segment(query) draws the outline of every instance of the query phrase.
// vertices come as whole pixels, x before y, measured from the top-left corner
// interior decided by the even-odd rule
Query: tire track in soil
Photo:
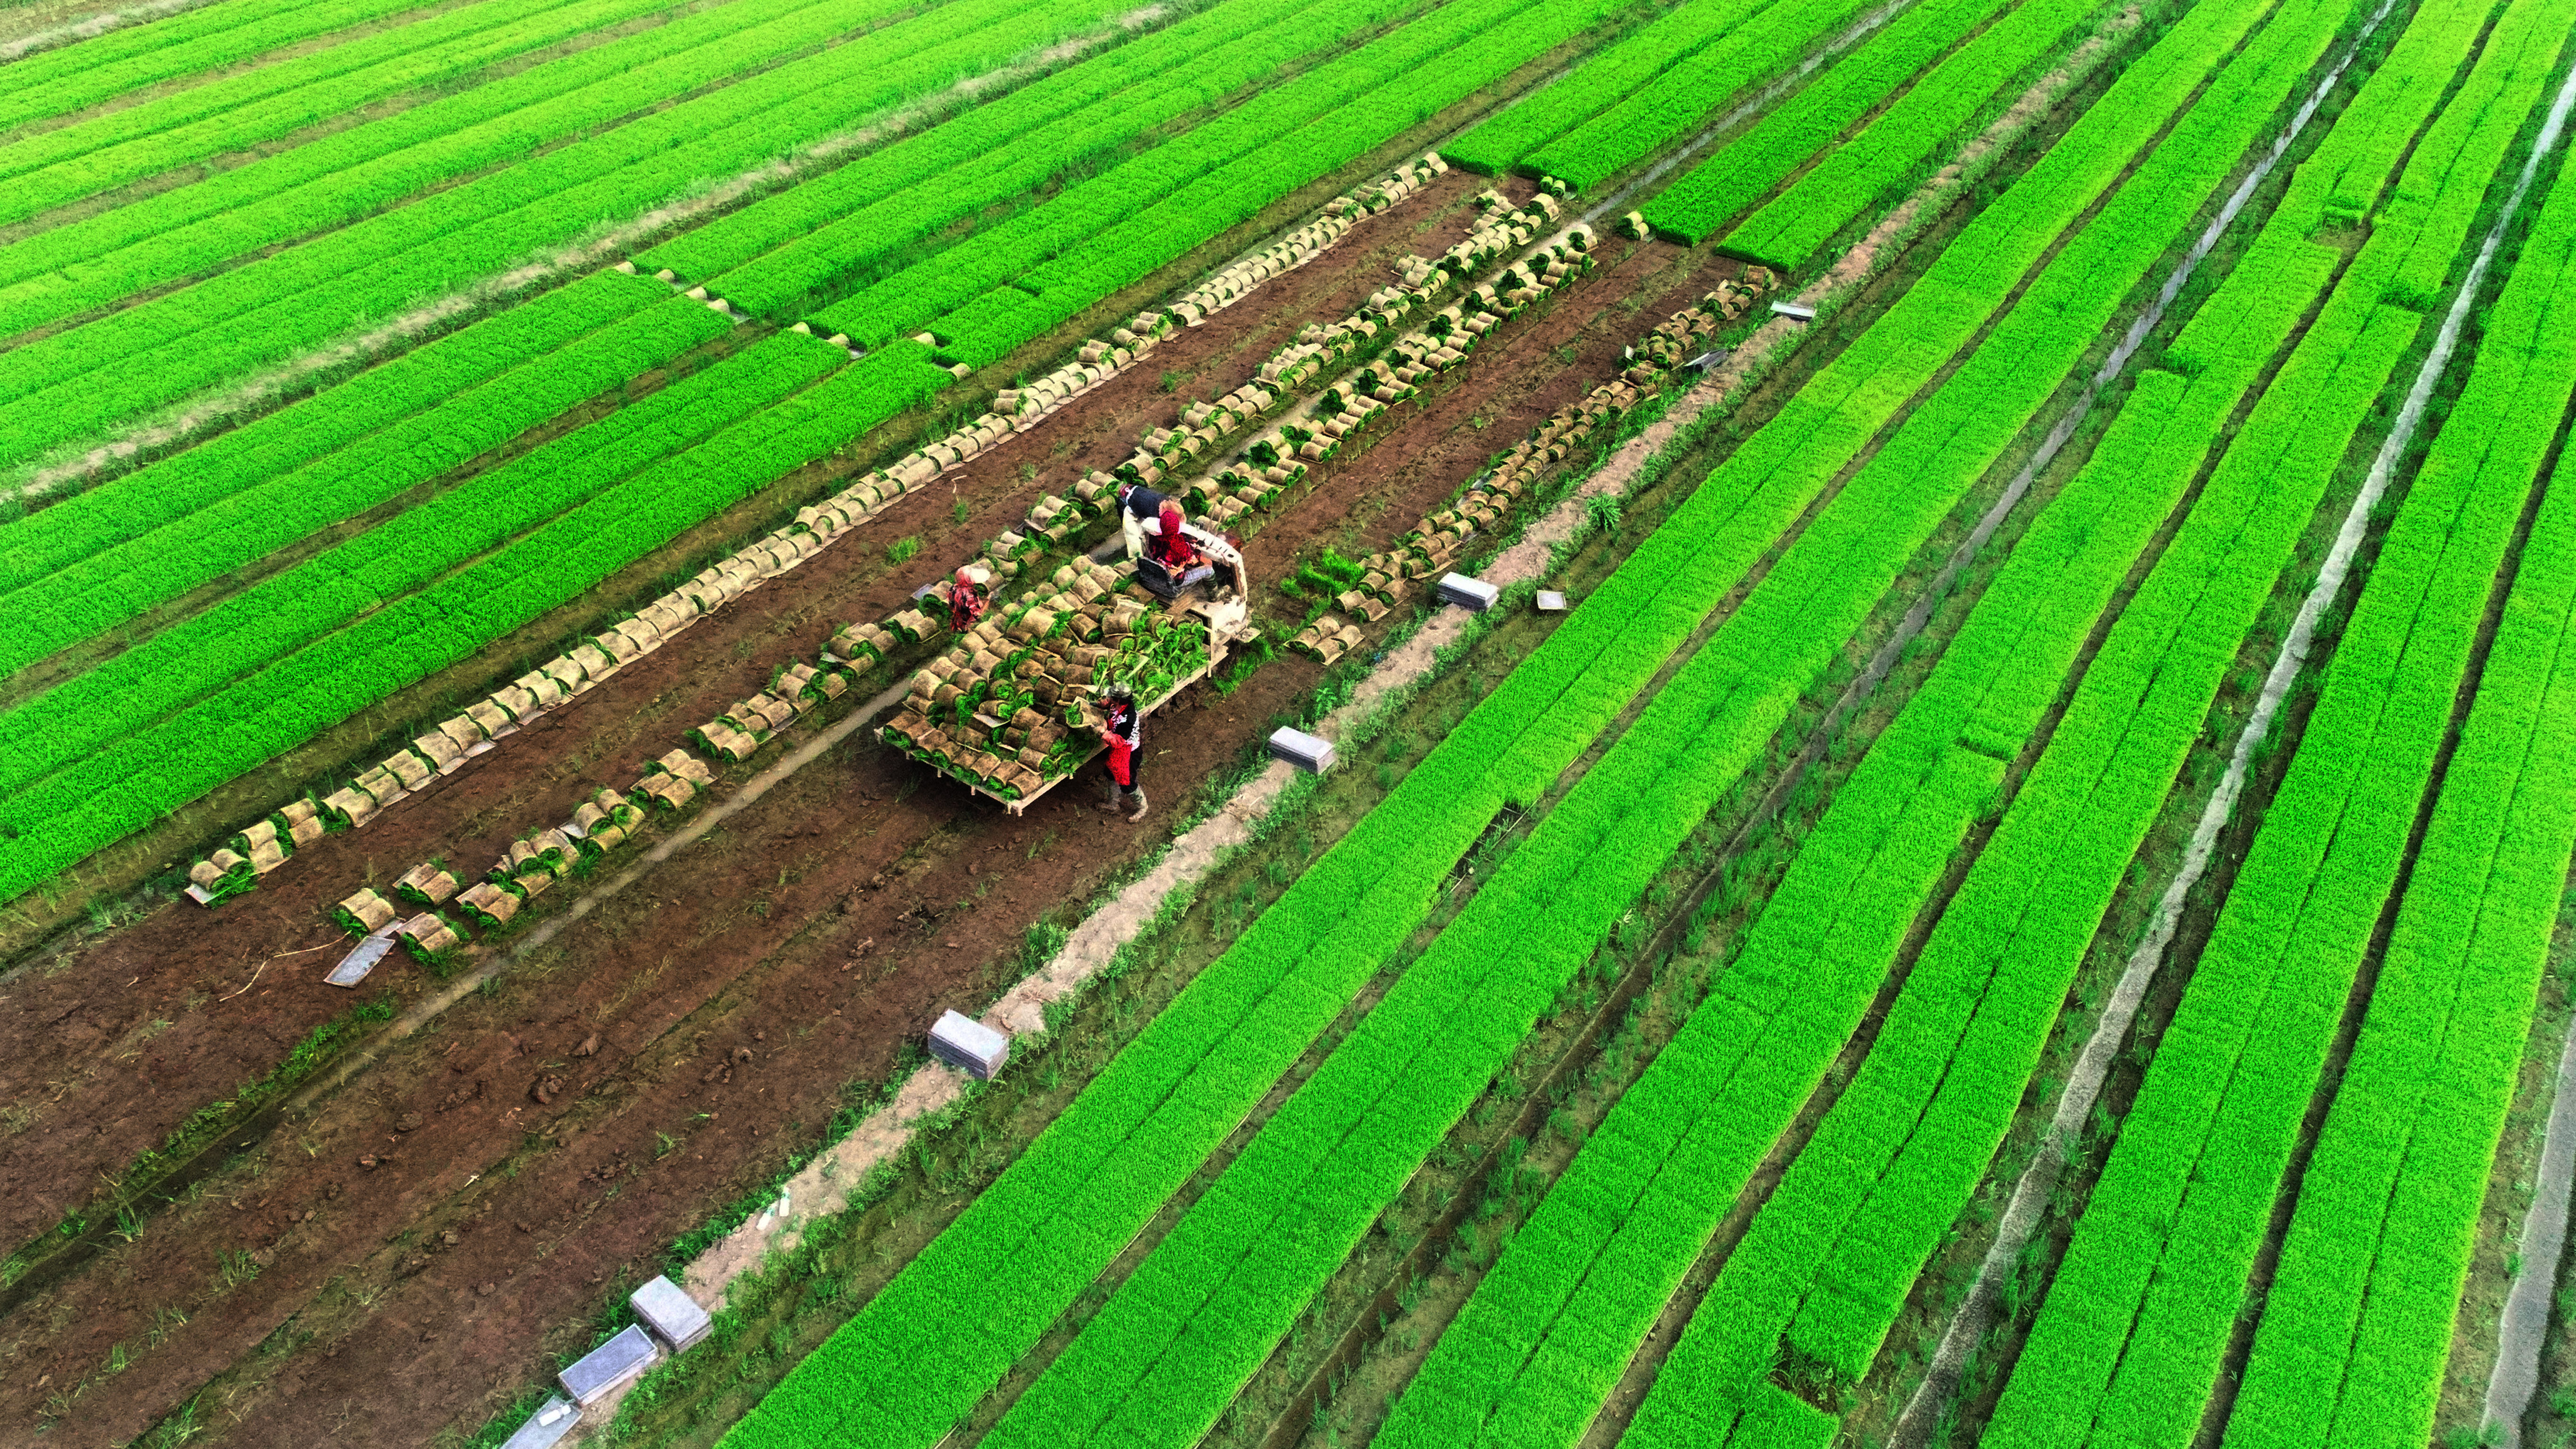
[[[904,796],[909,764],[867,746],[819,761],[775,792],[767,807],[683,854],[487,998],[475,997],[251,1156],[261,1173],[150,1223],[144,1244],[109,1254],[16,1314],[0,1423],[32,1424],[54,1389],[148,1339],[155,1310],[184,1305],[193,1322],[63,1418],[60,1443],[107,1442],[141,1432],[217,1374],[233,1372],[197,1420],[266,1443],[315,1437],[415,1444],[441,1422],[474,1423],[543,1367],[541,1353],[583,1346],[604,1285],[748,1186],[831,1114],[844,1080],[884,1073],[899,1043],[946,1005],[972,1005],[997,986],[1027,924],[1155,839],[1101,820],[1072,786],[1012,821],[928,780]],[[234,990],[260,955],[330,937],[318,914],[372,862],[381,881],[452,837],[467,863],[667,749],[680,731],[762,683],[777,661],[810,653],[842,620],[886,613],[928,569],[890,573],[865,544],[774,583],[586,697],[615,703],[550,715],[477,767],[368,832],[332,837],[239,919],[160,913],[50,977],[15,982],[0,1027],[40,1063],[11,1065],[13,1099],[185,1000]],[[1566,295],[1259,535],[1248,548],[1262,577],[1346,522],[1356,501],[1385,499],[1361,546],[1386,543],[1512,438],[1613,371],[1619,347],[1696,293],[1671,248],[1643,245]],[[980,458],[961,494],[976,513],[961,530],[936,492],[910,500],[869,539],[922,535],[925,559],[963,553],[1038,494],[1124,455],[1137,428],[1170,419],[1158,372],[1201,368],[1184,395],[1224,392],[1311,317],[1338,315],[1386,280],[1377,264],[1463,236],[1478,178],[1450,178],[1297,275],[1268,309],[1227,312],[1042,428]],[[111,1131],[21,1134],[1,1166],[14,1217],[47,1222],[99,1162],[111,1169],[344,1004],[326,991],[264,989],[132,1048],[133,1072],[93,1076],[43,1122],[106,1121]],[[1170,790],[1217,768],[1321,673],[1286,657],[1163,735],[1150,769]],[[254,1282],[206,1297],[223,1252],[266,1257]],[[252,1352],[290,1319],[314,1351]],[[88,1047],[50,1042],[48,1020],[82,1027]],[[565,1079],[550,1105],[528,1095],[543,1074]],[[32,1214],[16,1205],[23,1188],[55,1200]],[[120,997],[118,973],[155,983]],[[661,1133],[686,1147],[654,1161]],[[879,945],[849,970],[856,942]]]

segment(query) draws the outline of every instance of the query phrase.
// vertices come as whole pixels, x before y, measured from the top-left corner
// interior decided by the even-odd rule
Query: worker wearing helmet
[[[954,633],[962,634],[974,626],[990,603],[989,589],[990,571],[979,565],[970,565],[957,569],[948,594],[951,626]]]
[[[1100,733],[1107,750],[1108,791],[1106,799],[1096,807],[1106,813],[1118,814],[1132,797],[1133,813],[1126,816],[1131,823],[1143,821],[1149,805],[1140,783],[1142,709],[1129,687],[1113,684],[1103,701],[1104,725]]]

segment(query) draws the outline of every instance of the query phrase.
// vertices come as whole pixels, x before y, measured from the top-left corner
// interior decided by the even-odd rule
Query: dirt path
[[[643,882],[264,1145],[208,1192],[13,1315],[0,1425],[59,1417],[58,1442],[109,1442],[142,1431],[227,1367],[238,1370],[194,1421],[272,1443],[318,1436],[415,1444],[539,1371],[537,1352],[574,1346],[611,1276],[648,1277],[657,1250],[821,1130],[848,1079],[885,1075],[900,1043],[946,1006],[973,1007],[1019,972],[1019,937],[1047,909],[1079,899],[1161,832],[1108,827],[1070,790],[1013,820],[983,811],[872,746],[839,749]],[[912,499],[876,532],[760,591],[368,831],[330,838],[271,888],[215,917],[169,911],[0,996],[6,1099],[38,1115],[0,1147],[0,1220],[23,1241],[200,1103],[221,1096],[346,1003],[297,969],[221,1005],[263,955],[328,939],[318,911],[368,876],[382,883],[434,850],[475,866],[527,826],[550,823],[600,782],[617,782],[849,619],[878,616],[1038,495],[1125,453],[1137,427],[1167,420],[1178,398],[1228,389],[1307,319],[1337,315],[1385,281],[1384,261],[1446,245],[1479,181],[1455,178],[1369,225],[1269,297],[1167,343],[1156,360],[969,470],[960,526],[943,494]],[[1620,347],[1676,306],[1673,250],[1643,245],[1510,329],[1507,340],[1250,542],[1263,578],[1325,538],[1362,550],[1390,540],[1534,421],[1612,371]],[[1315,666],[1283,658],[1231,697],[1163,725],[1150,768],[1179,794],[1233,757],[1316,679]],[[900,572],[860,549],[910,534],[924,551]],[[130,1368],[98,1379],[120,1344]]]

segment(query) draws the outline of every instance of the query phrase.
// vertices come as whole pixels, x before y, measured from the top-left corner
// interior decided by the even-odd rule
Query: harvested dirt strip
[[[1059,952],[983,1012],[982,1023],[1025,1040],[1044,1033],[1046,1007],[1076,995],[1166,908],[1257,835],[1263,821],[1300,773],[1275,760],[1212,814],[1174,840],[1160,861],[1073,928]],[[793,1250],[804,1224],[843,1211],[877,1165],[899,1159],[920,1129],[963,1098],[971,1081],[956,1070],[933,1063],[916,1070],[890,1100],[781,1187],[782,1210],[745,1223],[690,1263],[677,1279],[696,1301],[711,1310],[722,1307],[735,1280],[764,1268],[769,1252]],[[1590,498],[1620,492],[1645,461],[1706,409],[1723,401],[1726,387],[1712,383],[1696,388],[1496,558],[1479,576],[1504,588],[1544,578],[1554,547],[1581,528]],[[1312,732],[1338,745],[1373,732],[1377,722],[1434,674],[1440,654],[1465,639],[1475,616],[1445,609],[1385,658]],[[586,1442],[607,1435],[628,1389],[622,1386],[567,1442]],[[835,734],[876,717],[903,697],[900,684],[856,712]]]

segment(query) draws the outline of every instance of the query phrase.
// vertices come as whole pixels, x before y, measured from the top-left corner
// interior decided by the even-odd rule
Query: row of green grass
[[[454,186],[202,281],[0,355],[0,391],[30,423],[0,442],[0,462],[24,459],[53,446],[147,414],[196,390],[308,351],[358,324],[478,283],[510,264],[571,240],[591,225],[630,217],[684,190],[693,177],[730,177],[960,76],[986,73],[1027,52],[1098,24],[1120,9],[1114,0],[952,0],[926,13],[896,21],[821,52]],[[822,39],[851,27],[845,15],[815,17]],[[883,16],[900,0],[868,0]],[[311,217],[299,213],[280,222],[300,229]]]
[[[1229,0],[1153,35],[1045,79],[648,251],[638,264],[701,281],[748,312],[780,317],[805,307],[953,223],[1040,191],[1058,177],[1074,176],[1192,112],[1224,104],[1289,67],[1417,7],[1412,0]]]
[[[403,92],[444,84],[490,64],[667,7],[672,0],[596,0],[568,5],[559,0],[488,0],[287,62],[234,75],[0,147],[0,223],[15,222],[110,188],[279,138]]]
[[[2429,1435],[2500,1135],[2520,1080],[2521,1059],[2576,838],[2576,491],[2546,491],[2414,867],[2356,1044],[2307,1170],[2224,1443],[2249,1449],[2325,1444],[2410,1443]],[[2569,275],[2569,261],[2525,251],[2525,260]],[[2562,356],[2576,348],[2563,323],[2550,345]],[[2572,239],[2563,231],[2540,242],[2563,250]]]
[[[1647,1407],[1654,1424],[1716,1426],[1776,1362],[1809,1379],[1850,1387],[1867,1374],[1920,1272],[1968,1201],[2012,1120],[2087,948],[2206,719],[2236,641],[2251,624],[2273,576],[2250,567],[2225,568],[2218,589],[2201,584],[2286,440],[2316,446],[2296,417],[2276,408],[2256,415],[2208,484],[2168,556],[2106,641],[2022,791],[1942,914],[1863,1065],[1730,1257]],[[2199,365],[2191,379],[2151,374],[2123,415],[2181,432],[2189,455],[2158,460],[2179,491],[2249,385],[2333,270],[2333,255],[2303,240],[2317,220],[2317,188],[2295,188],[2266,233],[2174,350]],[[2487,4],[2430,6],[2352,110],[2388,109],[2417,125],[2479,34]],[[2309,340],[2310,357],[2339,355],[2368,326],[2384,272],[2367,266],[2349,279]],[[2134,437],[2115,427],[2088,470],[2141,467]],[[2399,128],[2374,161],[2384,182],[2413,136]],[[2267,539],[2244,549],[2244,561],[2282,565],[2284,549]],[[2285,396],[2302,397],[2303,370],[2284,374]],[[2329,146],[2320,163],[2348,161]]]
[[[672,295],[659,281],[609,272],[594,275],[368,371],[335,389],[44,510],[0,533],[0,613],[0,673],[11,672],[83,640],[126,627],[150,610],[394,498],[588,399],[731,329],[730,320]]]
[[[250,60],[281,47],[347,27],[368,23],[418,6],[418,0],[226,0],[154,22],[122,28],[12,62],[8,67],[9,85],[0,95],[0,131],[12,130],[38,120],[73,113],[143,87]]]
[[[1486,175],[1507,174],[1522,157],[1646,85],[1670,68],[1760,14],[1778,0],[1688,0],[1587,61],[1546,88],[1479,124],[1442,149],[1446,161]]]
[[[2576,198],[2560,192],[2505,287],[2467,387],[2408,492],[2325,674],[2321,695],[2166,1033],[1998,1406],[1985,1442],[2001,1446],[2105,1442],[2188,1443],[2219,1372],[2230,1330],[2368,943],[2395,882],[2498,570],[2576,379],[2576,355],[2538,319],[2564,294]],[[2439,1374],[2426,1381],[2392,1383],[2340,1426],[2350,1442],[2418,1443],[2428,1437]],[[2488,117],[2489,136],[2510,137],[2520,115]],[[2475,210],[2473,186],[2455,200],[2456,231]]]
[[[1205,240],[1277,196],[1366,152],[1616,12],[1629,0],[1553,0],[1535,5],[1497,0],[1454,0],[1349,53],[1267,89],[1201,125],[876,283],[819,315],[816,323],[868,345],[912,333],[998,289],[1068,293],[1076,311],[1179,255],[1165,243],[1163,229],[1176,223]],[[1285,157],[1278,143],[1301,138]]]
[[[1878,741],[1783,881],[1742,953],[1680,1035],[1615,1110],[1441,1342],[1388,1426],[1404,1445],[1510,1436],[1535,1417],[1557,1439],[1578,1437],[1749,1175],[1843,1043],[1972,825],[1991,808],[2005,768],[2040,724],[2096,618],[2197,471],[2203,454],[2270,348],[2253,345],[2244,362],[2194,386],[2143,384],[2091,465],[2040,516],[1926,684]],[[1739,1411],[1758,1414],[1782,1315],[1733,1301],[1698,1318],[1636,1429],[1672,1443],[1724,1443]],[[2337,6],[2276,20],[2231,74],[2258,87],[2263,51],[2277,51],[2270,89],[2285,94],[2332,29]],[[2255,316],[2208,323],[2250,344],[2285,336],[2332,265],[2324,256]],[[1759,1345],[1753,1374],[1720,1373],[1724,1403],[1710,1402],[1689,1345],[1719,1332]],[[1797,1298],[1797,1262],[1765,1262],[1762,1243],[1748,1239],[1710,1302],[1749,1283]],[[2259,97],[2221,84],[2157,155],[2190,140],[2225,145],[2210,119],[2268,112]],[[2187,215],[2144,169],[2137,203]],[[2016,316],[2051,317],[2049,280],[2043,277]],[[2070,247],[2065,279],[2088,285],[2097,275]],[[2149,263],[2167,243],[2151,231],[2129,238]],[[2030,341],[2000,330],[1986,348],[2015,355]],[[1851,1151],[1829,1151],[1801,1166],[1852,1165]],[[1941,1064],[1898,1052],[1928,1083]],[[1919,425],[1945,430],[1937,397]],[[1854,1113],[1863,1126],[1885,1127],[1884,1114]],[[1952,386],[1973,381],[1974,361]]]

